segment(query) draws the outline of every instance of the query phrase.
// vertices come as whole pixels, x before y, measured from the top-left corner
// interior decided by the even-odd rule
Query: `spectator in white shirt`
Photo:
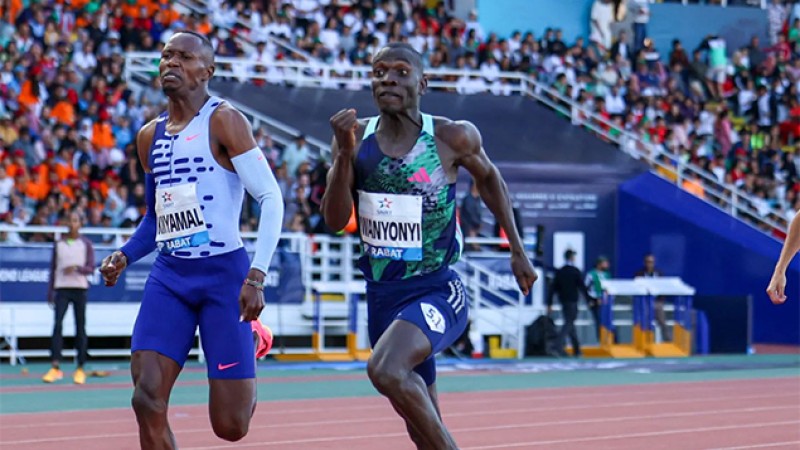
[[[610,90],[605,97],[605,102],[606,110],[609,114],[614,115],[620,115],[624,113],[626,107],[626,103],[623,95],[619,91],[618,86],[612,86]]]
[[[263,41],[267,41],[271,30],[273,26],[273,22],[268,13],[263,11],[261,14],[254,14],[251,19],[251,31],[249,37],[249,39],[255,42]]]
[[[418,52],[422,54],[425,52],[426,42],[426,37],[424,36],[419,28],[415,28],[411,35],[408,39],[408,43]]]
[[[279,16],[276,23],[274,22],[268,26],[269,34],[273,35],[281,39],[286,40],[290,40],[293,34],[292,29],[289,23],[289,18],[285,16]]]
[[[522,44],[520,31],[514,31],[510,39],[508,39],[508,50],[512,53],[516,53],[520,49]]]
[[[92,41],[87,41],[83,47],[75,50],[72,61],[75,66],[83,73],[87,74],[93,71],[97,66],[97,60],[94,54],[94,45]]]
[[[774,45],[778,43],[778,37],[788,16],[788,11],[782,0],[772,0],[767,11],[768,15],[769,29],[771,44]]]
[[[465,30],[465,34],[469,34],[470,30],[475,30],[475,36],[478,41],[483,41],[486,35],[481,25],[478,21],[478,16],[477,11],[473,9],[469,14],[468,19],[466,22]]]
[[[486,83],[491,87],[494,83],[498,82],[500,75],[500,68],[492,54],[489,54],[486,61],[480,65],[480,69],[481,75]]]
[[[0,216],[1,216],[9,212],[10,208],[10,200],[15,186],[14,180],[6,174],[5,166],[0,165]]]
[[[609,0],[595,0],[591,10],[591,27],[590,40],[601,46],[603,50],[611,48],[613,38],[611,29],[611,25],[614,20],[613,3]]]
[[[737,96],[739,116],[744,116],[750,113],[753,103],[756,99],[755,87],[754,82],[751,78],[748,78],[745,88],[740,90]]]
[[[273,55],[268,49],[265,41],[258,41],[256,44],[256,48],[251,51],[249,58],[251,61],[260,63],[264,64],[268,64],[274,61]]]
[[[650,15],[649,0],[633,0],[632,3],[634,40],[634,54],[643,46],[644,40],[647,36],[647,25],[650,19]]]
[[[324,29],[320,33],[319,37],[321,42],[327,50],[333,54],[339,49],[340,43],[340,35],[337,30],[338,22],[335,17],[330,17],[327,22]]]
[[[284,1],[284,3],[289,3],[294,7],[295,27],[305,29],[314,18],[315,15],[321,7],[319,0],[291,0],[290,2]]]

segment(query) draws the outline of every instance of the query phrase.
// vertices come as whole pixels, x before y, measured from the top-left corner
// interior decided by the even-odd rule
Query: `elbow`
[[[273,219],[269,223],[274,223],[275,229],[276,227],[279,233],[282,228],[284,217],[284,202],[280,195],[269,195],[262,199],[261,203],[262,215],[262,219],[264,218],[264,214],[266,214]]]
[[[350,218],[350,211],[340,207],[331,204],[331,200],[326,193],[323,197],[320,207],[320,212],[324,221],[328,228],[329,228],[335,232],[338,232],[345,229]],[[344,211],[347,211],[346,215]]]
[[[340,214],[331,213],[328,209],[323,209],[323,218],[326,224],[329,228],[335,232],[339,232],[345,229],[349,220],[349,216],[345,216]]]

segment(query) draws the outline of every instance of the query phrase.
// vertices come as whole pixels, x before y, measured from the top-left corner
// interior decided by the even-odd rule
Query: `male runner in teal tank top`
[[[427,115],[420,112],[420,98],[427,86],[420,54],[409,45],[393,43],[380,50],[373,59],[373,94],[381,116],[359,120],[354,109],[344,109],[330,119],[334,134],[332,145],[333,162],[322,206],[325,221],[332,230],[344,229],[355,205],[363,251],[359,264],[367,280],[368,326],[373,352],[368,363],[368,374],[375,388],[390,400],[394,408],[405,421],[410,437],[420,449],[457,449],[456,443],[442,422],[436,395],[434,356],[454,342],[465,329],[468,313],[463,283],[448,266],[458,260],[462,246],[461,233],[456,219],[455,184],[459,166],[466,168],[474,178],[482,198],[509,236],[512,269],[521,291],[527,295],[537,277],[525,253],[514,220],[506,186],[498,170],[483,151],[479,131],[472,123]]]

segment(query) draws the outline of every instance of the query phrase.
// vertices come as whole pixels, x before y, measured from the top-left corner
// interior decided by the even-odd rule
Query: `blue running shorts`
[[[373,348],[386,330],[396,320],[404,320],[412,323],[425,333],[431,343],[432,351],[428,358],[414,369],[425,381],[428,386],[436,382],[435,355],[452,345],[465,331],[468,320],[468,309],[466,293],[462,282],[456,273],[449,268],[443,268],[433,273],[398,281],[367,283],[368,327],[370,341]]]
[[[158,255],[145,285],[142,301],[132,336],[132,351],[152,350],[170,358],[183,367],[193,343],[198,324],[209,378],[230,379],[255,378],[255,355],[254,340],[250,322],[240,322],[239,297],[242,285],[250,266],[250,260],[245,249],[241,248],[225,254],[195,259],[185,259],[164,255]]]

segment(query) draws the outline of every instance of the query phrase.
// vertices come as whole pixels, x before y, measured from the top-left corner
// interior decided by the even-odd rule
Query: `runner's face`
[[[214,69],[213,64],[209,64],[206,57],[206,50],[198,37],[184,33],[180,33],[173,36],[163,49],[159,66],[160,79],[163,90],[167,95],[181,92],[194,90],[208,82],[213,74]]]
[[[373,96],[381,112],[394,113],[418,108],[419,98],[424,92],[427,83],[423,75],[413,62],[414,56],[407,49],[383,49],[375,57],[373,64],[373,71],[372,86]]]

